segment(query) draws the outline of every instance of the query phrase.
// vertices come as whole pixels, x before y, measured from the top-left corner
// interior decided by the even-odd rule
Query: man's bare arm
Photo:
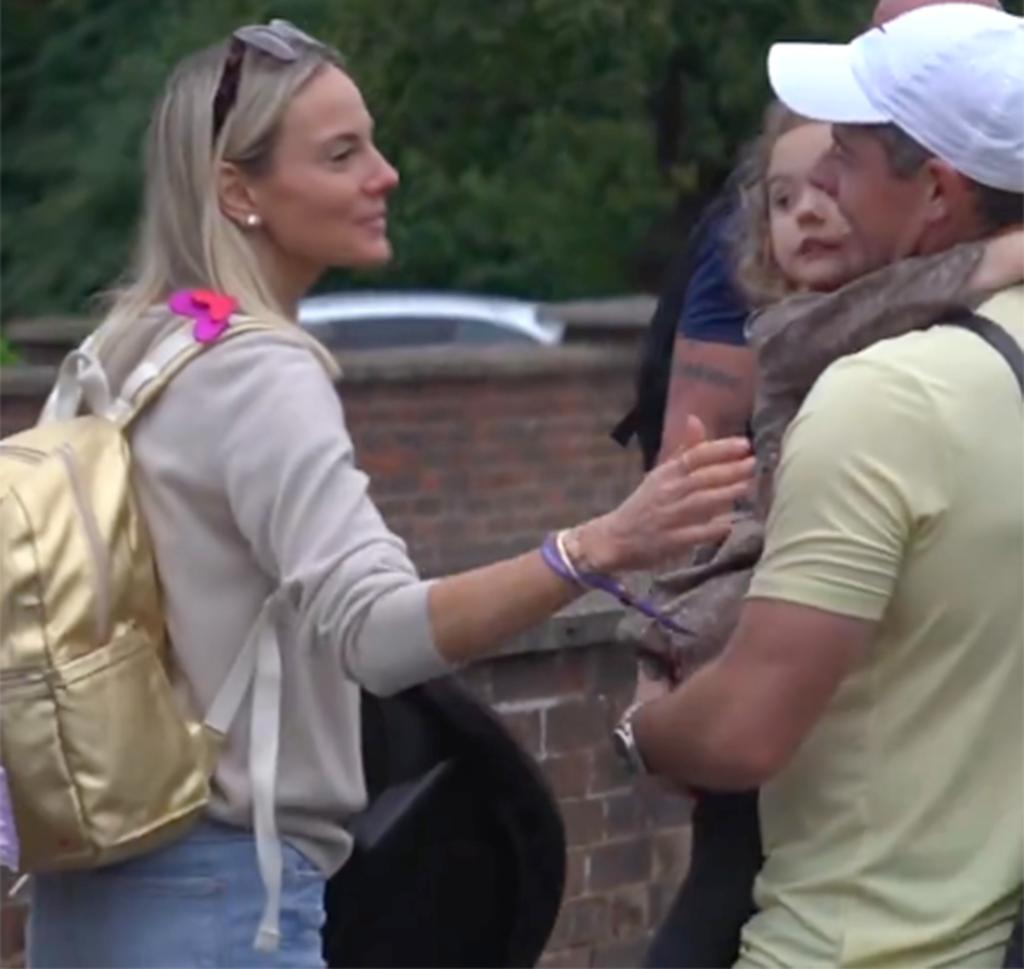
[[[659,456],[659,462],[676,451],[682,442],[687,416],[694,415],[702,421],[710,439],[726,436],[743,435],[753,407],[754,366],[752,352],[744,347],[694,340],[679,336],[675,341],[662,444]]]
[[[876,632],[876,623],[778,600],[752,599],[746,602],[738,628],[722,656],[703,667],[675,691],[642,707],[633,723],[642,757],[652,772],[679,785],[741,790],[759,786],[784,767],[822,715],[847,673],[863,658]]]

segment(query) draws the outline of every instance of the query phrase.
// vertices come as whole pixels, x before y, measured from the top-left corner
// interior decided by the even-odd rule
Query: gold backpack
[[[133,491],[127,428],[180,370],[207,347],[184,328],[165,338],[127,378],[120,396],[112,402],[91,339],[65,360],[39,426],[0,441],[0,763],[7,774],[23,872],[102,866],[152,849],[182,834],[206,806],[216,752],[254,674],[251,650],[243,650],[202,723],[181,709],[171,686],[163,612],[150,540]],[[224,330],[221,340],[270,327],[247,322]],[[84,395],[90,415],[75,416]]]

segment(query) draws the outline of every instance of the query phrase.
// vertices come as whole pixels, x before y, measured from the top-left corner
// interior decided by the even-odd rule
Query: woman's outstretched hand
[[[749,443],[741,437],[708,442],[702,422],[691,416],[680,451],[658,466],[615,511],[570,530],[576,566],[588,571],[609,573],[656,567],[669,558],[681,557],[693,546],[728,534],[733,503],[750,489],[753,467]],[[439,653],[451,664],[465,663],[493,650],[499,643],[553,614],[583,592],[583,586],[567,580],[561,570],[553,570],[543,555],[536,550],[511,559],[434,581],[427,595],[432,634]]]
[[[692,415],[687,421],[683,443],[675,454],[652,470],[617,509],[579,527],[577,534],[581,553],[590,567],[603,573],[652,568],[684,554],[695,545],[719,539],[728,533],[735,501],[749,494],[754,467],[750,444],[745,438],[737,437],[708,441],[703,423]]]

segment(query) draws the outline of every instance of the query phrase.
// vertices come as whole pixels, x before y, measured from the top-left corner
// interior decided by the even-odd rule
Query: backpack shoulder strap
[[[1013,337],[1002,327],[990,319],[964,307],[952,319],[945,321],[950,325],[955,325],[973,332],[986,342],[1003,357],[1014,376],[1023,397],[1024,395],[1024,351]]]
[[[214,344],[206,344],[196,341],[189,327],[182,327],[167,336],[153,347],[125,379],[119,397],[112,402],[107,416],[124,428],[131,424],[158,396],[184,367]],[[258,332],[273,329],[270,324],[254,322],[236,324],[228,327],[218,339],[217,344],[249,332]]]
[[[291,334],[281,326],[244,316],[226,329],[215,343],[205,344],[195,341],[189,326],[176,331],[155,346],[125,380],[120,396],[111,406],[109,416],[123,427],[129,426],[185,366],[208,349],[241,335],[258,332],[282,332],[311,351],[332,379],[338,377],[339,369],[331,354],[321,344],[300,331]]]
[[[43,424],[75,417],[84,398],[90,413],[105,416],[123,428],[129,426],[184,367],[214,344],[201,343],[195,339],[190,326],[184,324],[152,347],[126,378],[117,399],[113,397],[98,355],[96,335],[92,335],[66,356],[59,369],[55,384],[45,403],[38,423]],[[319,341],[297,328],[292,332],[284,327],[249,317],[236,317],[234,322],[217,338],[217,344],[247,333],[274,331],[284,334],[313,353],[333,381],[340,377],[340,369],[333,356]]]
[[[110,408],[111,398],[107,378],[95,353],[96,335],[91,333],[80,345],[65,356],[58,369],[56,379],[37,421],[39,425],[71,419],[76,416],[83,398],[92,413],[104,413]]]

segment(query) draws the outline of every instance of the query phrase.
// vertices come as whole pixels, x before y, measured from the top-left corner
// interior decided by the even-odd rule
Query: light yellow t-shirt
[[[1021,899],[1024,843],[1024,414],[1019,389],[1006,362],[978,336],[957,327],[942,326],[883,342],[833,365],[818,381],[786,435],[763,559],[751,584],[750,596],[794,602],[880,623],[867,656],[843,682],[825,713],[789,764],[761,793],[761,819],[766,861],[754,889],[759,912],[745,927],[739,966],[998,967]],[[979,309],[1024,343],[1024,287],[1013,287]]]

